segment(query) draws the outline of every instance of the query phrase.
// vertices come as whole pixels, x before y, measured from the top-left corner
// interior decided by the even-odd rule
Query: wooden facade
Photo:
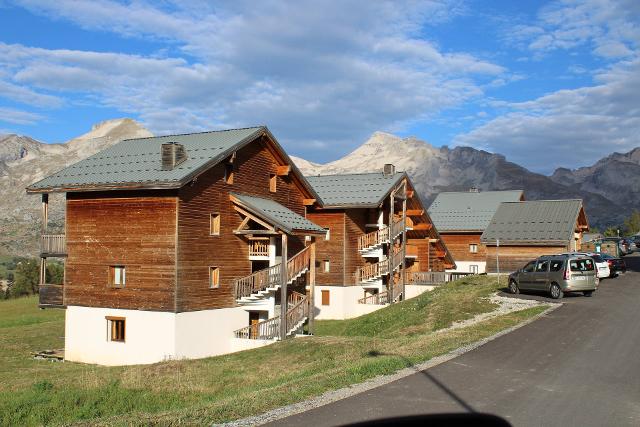
[[[179,189],[75,192],[67,193],[66,234],[66,273],[64,289],[64,305],[178,312],[231,307],[236,306],[233,280],[253,273],[249,257],[250,242],[247,236],[234,234],[244,219],[234,208],[229,193],[240,193],[271,199],[304,217],[308,201],[313,197],[292,173],[282,157],[272,148],[265,135],[235,152],[233,157],[210,168],[190,184]],[[113,266],[124,266],[126,270],[126,285],[118,288],[109,285],[109,269]],[[288,237],[287,254],[288,259],[305,247],[305,236],[292,235]],[[211,288],[209,278],[211,267],[218,267],[220,285]],[[211,234],[211,214],[219,214],[220,233]],[[233,174],[233,180],[228,179],[230,170]]]
[[[570,251],[569,245],[563,246],[559,245],[539,246],[500,246],[500,247],[492,246],[487,246],[487,263],[486,265],[487,273],[498,273],[498,266],[501,273],[509,273],[517,270],[533,259],[543,255],[551,255]]]

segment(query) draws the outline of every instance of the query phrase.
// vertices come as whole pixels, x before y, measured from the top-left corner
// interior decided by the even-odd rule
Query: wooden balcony
[[[270,244],[269,240],[251,240],[249,243],[249,257],[269,257],[269,248]]]
[[[39,286],[39,308],[64,308],[63,293],[63,285],[59,284],[44,284]]]
[[[359,299],[358,302],[359,304],[372,305],[385,305],[389,303],[389,295],[387,291],[385,291],[380,293],[372,295]]]
[[[309,303],[308,296],[295,292],[289,296],[286,317],[286,324],[287,336],[294,334],[298,328],[309,316]],[[271,340],[279,338],[281,318],[279,315],[261,322],[237,330],[233,333],[236,338],[266,340]]]
[[[444,272],[406,272],[406,284],[415,285],[439,285],[445,283],[448,275]]]
[[[41,237],[41,242],[40,253],[42,257],[63,257],[67,255],[66,248],[66,236],[63,234],[42,234]]]
[[[384,244],[389,243],[389,227],[385,227],[366,234],[359,237],[358,244],[358,251],[364,251],[378,247]]]
[[[387,258],[383,260],[373,264],[368,264],[361,268],[356,271],[356,283],[369,282],[380,278],[385,275],[389,274],[389,262]]]

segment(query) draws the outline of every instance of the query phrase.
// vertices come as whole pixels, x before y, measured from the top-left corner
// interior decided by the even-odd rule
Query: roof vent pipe
[[[187,159],[186,151],[183,145],[175,142],[170,142],[161,144],[161,150],[162,170],[173,170],[177,166],[182,163]]]
[[[395,166],[392,164],[384,164],[383,169],[383,175],[386,176],[391,176],[395,174],[396,173]]]

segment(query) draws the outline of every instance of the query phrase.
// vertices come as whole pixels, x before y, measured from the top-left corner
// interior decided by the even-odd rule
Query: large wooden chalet
[[[396,172],[393,165],[387,164],[382,171],[375,173],[311,176],[306,177],[322,200],[322,205],[310,206],[306,213],[309,219],[328,230],[326,238],[317,241],[317,257],[320,267],[317,272],[316,287],[319,296],[314,300],[319,319],[339,319],[353,317],[375,310],[377,306],[413,296],[426,288],[423,286],[445,282],[444,268],[453,268],[455,263],[426,212],[407,174],[403,172]]]
[[[316,279],[325,285],[358,288],[363,299],[365,288],[376,299],[386,294],[387,303],[411,295],[397,284],[429,279],[418,274],[453,266],[453,261],[427,217],[406,174],[379,174],[385,182],[375,203],[368,198],[358,206],[356,194],[351,207],[325,203],[316,188],[325,191],[319,179],[313,178],[313,186],[299,171],[266,127],[250,128],[126,140],[29,186],[28,193],[42,193],[43,223],[41,242],[42,272],[40,290],[40,307],[66,307],[65,334],[65,356],[66,360],[111,365],[151,363],[167,359],[205,357],[260,346],[298,333],[306,321],[313,332],[313,318],[326,297],[335,305],[342,296],[315,292]],[[65,234],[48,234],[48,194],[55,192],[66,193]],[[64,284],[45,284],[46,263],[49,257],[65,257]],[[344,257],[338,257],[333,245],[341,246]]]
[[[481,191],[475,188],[465,192],[445,192],[439,193],[429,208],[429,213],[442,238],[456,260],[456,272],[465,272],[475,274],[485,273],[486,269],[487,248],[481,240],[482,235],[502,202],[515,202],[524,200],[524,193],[520,190],[498,191]]]

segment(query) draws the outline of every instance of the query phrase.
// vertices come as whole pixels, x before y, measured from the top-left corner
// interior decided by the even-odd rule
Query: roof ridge
[[[266,126],[264,125],[259,125],[255,126],[252,126],[240,128],[235,128],[215,130],[196,132],[183,133],[151,136],[149,137],[131,138],[124,139],[121,141],[143,140],[160,138],[177,136],[181,136],[200,135],[210,133],[216,133],[233,131],[266,128]]]
[[[564,199],[534,200],[514,201],[506,201],[501,203],[519,203],[540,202],[565,202],[576,201],[583,202],[583,199],[576,198],[574,199]]]
[[[335,177],[346,176],[369,175],[381,175],[385,176],[382,171],[378,172],[369,172],[351,173],[329,174],[307,175],[303,175],[308,178],[321,177]],[[390,175],[393,176],[398,175],[406,173],[406,171],[396,171],[394,175]]]

